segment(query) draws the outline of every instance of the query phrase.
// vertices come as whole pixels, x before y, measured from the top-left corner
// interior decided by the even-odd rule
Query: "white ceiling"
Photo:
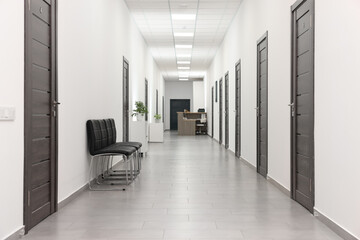
[[[178,80],[180,75],[184,71],[188,72],[190,79],[195,78],[202,78],[206,70],[209,66],[223,40],[226,32],[239,7],[242,0],[143,0],[124,0],[126,3],[139,29],[148,45],[151,50],[153,56],[166,80]],[[175,14],[196,14],[195,20],[174,20],[171,16]],[[174,33],[194,33],[194,37],[174,37]],[[175,48],[175,45],[193,45],[192,49],[183,49]],[[191,61],[191,65],[178,65],[176,61]],[[190,66],[190,70],[178,70],[178,66]],[[190,57],[181,58],[183,54],[192,56]]]

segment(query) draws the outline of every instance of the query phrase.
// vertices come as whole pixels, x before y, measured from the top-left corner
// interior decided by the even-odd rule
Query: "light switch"
[[[0,121],[11,121],[15,120],[15,108],[13,107],[8,107],[0,106]]]

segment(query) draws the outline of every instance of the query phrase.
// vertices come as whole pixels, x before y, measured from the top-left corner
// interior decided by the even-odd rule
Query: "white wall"
[[[360,86],[357,69],[360,64],[359,51],[360,32],[355,23],[360,22],[360,3],[356,0],[345,0],[339,5],[338,1],[316,0],[315,13],[315,154],[315,208],[341,226],[358,237],[360,236],[359,224],[360,220],[360,192],[356,178],[357,174],[356,170],[360,168],[359,158],[356,150],[360,142],[358,136],[360,115],[357,111],[360,98],[358,93]],[[287,105],[290,100],[290,48],[291,44],[290,33],[290,7],[296,0],[244,0],[227,34],[221,47],[207,72],[208,79],[207,88],[207,105],[211,107],[211,88],[226,72],[230,70],[230,150],[234,151],[235,135],[234,115],[235,105],[235,63],[241,58],[242,67],[242,157],[255,166],[256,162],[256,117],[254,108],[256,107],[256,42],[265,32],[269,30],[269,96],[268,100],[269,104],[269,176],[274,179],[286,188],[290,190],[290,113]],[[215,138],[219,139],[218,128],[218,103],[215,103],[214,132]],[[268,11],[273,8],[277,11]]]
[[[204,81],[194,81],[193,84],[193,111],[195,111],[195,112],[200,108],[205,108],[205,88]]]
[[[58,1],[58,91],[60,104],[59,111],[59,201],[62,201],[86,184],[89,164],[85,126],[86,120],[93,118],[114,118],[117,124],[118,140],[122,139],[122,67],[123,55],[130,61],[130,102],[134,103],[138,99],[144,101],[145,90],[144,86],[145,77],[149,80],[150,89],[159,88],[159,97],[164,94],[163,80],[157,67],[143,38],[132,19],[124,2],[116,0],[99,1],[95,0]],[[24,140],[23,136],[24,88],[24,6],[22,1],[10,1],[0,0],[0,9],[7,9],[0,17],[0,29],[2,33],[0,48],[0,71],[1,75],[0,88],[0,105],[16,107],[17,119],[12,122],[0,122],[0,157],[0,174],[5,179],[11,179],[11,188],[3,180],[0,186],[7,194],[1,197],[0,222],[0,240],[22,227],[23,221],[23,182]],[[4,166],[10,162],[12,166],[10,171]],[[149,103],[153,102],[153,94],[149,94]],[[154,107],[150,105],[150,111],[154,112]]]
[[[162,98],[164,95],[164,80],[162,75],[159,69],[154,61],[149,61],[153,58],[152,57],[149,52],[148,57],[151,58],[148,62],[150,66],[147,67],[147,76],[152,76],[149,80],[148,78],[149,84],[149,109],[148,122],[155,122],[154,116],[156,113],[156,90],[158,90],[158,114],[162,115]]]
[[[130,111],[134,106],[135,101],[145,101],[145,78],[148,79],[150,92],[161,83],[160,75],[157,67],[143,38],[132,19],[124,2],[113,0],[109,1],[85,0],[59,2],[59,93],[59,99],[61,103],[59,118],[59,201],[66,198],[85,184],[87,180],[89,161],[87,149],[85,126],[86,120],[93,118],[105,118],[110,117],[115,118],[118,135],[118,141],[122,141],[122,74],[123,56],[129,61],[130,71]],[[150,112],[153,112],[152,98],[154,95],[149,92]]]
[[[314,2],[316,7],[315,24],[315,193],[315,203],[316,209],[360,239],[360,192],[358,172],[360,165],[358,149],[360,145],[359,135],[360,131],[360,116],[359,109],[360,97],[359,93],[360,87],[359,75],[360,57],[360,30],[357,26],[360,21],[360,2],[356,0],[345,0],[340,2],[333,0],[328,1],[318,0]]]
[[[0,173],[2,180],[0,183],[0,188],[3,192],[0,199],[0,239],[3,239],[12,233],[20,229],[23,224],[23,176],[24,154],[24,141],[23,137],[24,133],[24,95],[24,10],[23,1],[14,1],[0,0],[0,9],[4,10],[0,15],[0,30],[1,34],[0,45],[0,106],[10,106],[16,108],[16,120],[7,122],[0,121]]]
[[[290,122],[288,105],[290,97],[289,91],[282,91],[291,87],[289,79],[290,73],[290,7],[293,1],[274,0],[270,2],[263,0],[244,0],[228,32],[218,53],[208,71],[209,84],[207,88],[208,96],[208,106],[211,106],[211,88],[218,79],[223,78],[223,98],[224,96],[224,75],[229,70],[229,123],[230,150],[235,151],[235,65],[241,58],[242,96],[242,137],[241,156],[255,166],[256,164],[256,114],[255,110],[256,104],[256,42],[265,32],[269,30],[269,161],[273,162],[269,167],[269,175],[289,189],[290,185],[289,179],[290,175],[289,171],[282,171],[291,167],[288,158],[290,153],[289,146]],[[215,103],[214,130],[215,139],[219,139],[219,119],[218,115],[219,101]],[[224,140],[225,121],[223,121],[223,138]],[[269,8],[277,10],[268,12]]]
[[[165,81],[165,129],[170,129],[170,99],[190,99],[190,105],[191,109],[188,110],[193,111],[193,84],[191,81],[187,82],[179,82]]]

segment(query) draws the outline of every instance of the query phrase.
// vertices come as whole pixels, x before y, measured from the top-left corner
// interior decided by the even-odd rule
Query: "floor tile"
[[[175,132],[165,132],[165,143],[149,143],[149,152],[143,160],[142,172],[134,182],[123,191],[116,191],[97,192],[85,191],[76,199],[32,229],[23,239],[50,240],[128,240],[132,239],[145,240],[241,240],[336,240],[341,238],[312,216],[308,211],[285,195],[216,142],[206,136],[187,136],[179,137]]]

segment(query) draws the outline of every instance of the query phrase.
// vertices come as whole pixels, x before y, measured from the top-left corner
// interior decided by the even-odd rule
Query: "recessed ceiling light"
[[[180,6],[178,7],[183,8],[188,8],[188,4],[184,3],[178,5]]]
[[[179,81],[188,81],[190,79],[186,78],[179,78]]]
[[[191,68],[189,67],[178,67],[179,70],[189,70]]]
[[[189,76],[189,74],[179,74],[179,78],[188,78]]]
[[[191,54],[177,54],[177,57],[180,58],[191,58]]]
[[[177,64],[190,64],[190,61],[177,61]]]
[[[174,33],[174,36],[177,37],[193,37],[194,35],[194,33],[188,32],[178,32]]]
[[[195,20],[196,18],[196,14],[172,14],[172,19],[175,20]]]
[[[192,45],[175,45],[176,48],[189,49],[193,48],[192,47]]]

